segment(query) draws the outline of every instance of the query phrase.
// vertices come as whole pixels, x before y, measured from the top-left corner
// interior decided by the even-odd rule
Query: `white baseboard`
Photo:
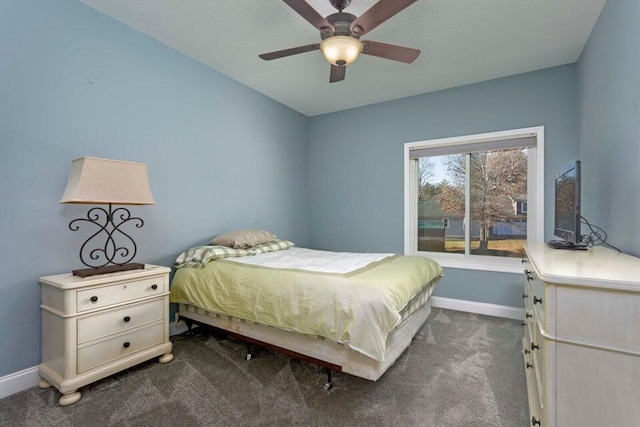
[[[0,399],[33,387],[39,383],[40,377],[38,374],[38,366],[29,368],[1,377],[0,378]]]
[[[524,320],[524,310],[525,309],[501,305],[463,300],[432,296],[431,299],[432,307],[435,307],[454,310],[474,313],[517,320]]]
[[[38,385],[40,378],[38,371],[38,366],[27,368],[27,369],[0,377],[0,399],[25,390]],[[169,329],[170,335],[175,335],[187,331],[187,328],[184,322],[171,322],[169,325]]]

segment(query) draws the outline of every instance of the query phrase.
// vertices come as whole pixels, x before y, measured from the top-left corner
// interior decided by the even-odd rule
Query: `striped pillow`
[[[274,241],[261,244],[255,246],[249,249],[248,251],[250,255],[255,255],[263,253],[272,252],[282,250],[286,250],[296,245],[293,242],[285,240],[275,239]]]
[[[174,264],[175,268],[191,267],[202,268],[209,262],[213,260],[231,257],[238,257],[252,255],[249,251],[242,249],[236,249],[224,246],[201,246],[191,248],[181,253],[177,258]]]

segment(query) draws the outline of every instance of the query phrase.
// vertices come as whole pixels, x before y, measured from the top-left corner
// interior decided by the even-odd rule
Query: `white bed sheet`
[[[256,265],[271,268],[304,270],[318,272],[344,274],[363,268],[372,263],[380,261],[396,254],[390,253],[357,253],[324,251],[293,247],[289,249],[266,253],[250,257],[228,258],[227,261],[245,264]]]

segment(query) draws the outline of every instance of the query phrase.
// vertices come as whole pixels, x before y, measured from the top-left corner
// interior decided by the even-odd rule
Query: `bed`
[[[388,254],[369,254],[322,251],[296,247],[293,243],[276,239],[247,249],[213,246],[191,248],[180,255],[176,261],[176,271],[171,286],[170,300],[179,306],[177,319],[208,325],[221,329],[237,338],[315,363],[327,369],[328,377],[325,388],[331,387],[331,372],[343,372],[374,381],[380,378],[410,344],[414,336],[427,319],[431,309],[429,297],[443,273],[440,265],[429,258]]]

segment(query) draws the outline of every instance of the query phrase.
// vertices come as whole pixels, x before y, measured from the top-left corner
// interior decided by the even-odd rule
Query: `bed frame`
[[[386,341],[386,350],[383,363],[334,341],[254,323],[246,322],[223,315],[208,312],[192,305],[181,303],[175,321],[184,320],[190,330],[192,323],[204,324],[226,331],[229,335],[244,341],[292,356],[318,365],[325,368],[327,373],[327,381],[324,385],[325,391],[332,387],[332,372],[343,372],[375,382],[398,358],[411,343],[414,336],[426,321],[431,311],[430,299],[409,316],[391,332]],[[247,351],[247,361],[251,358],[250,350]]]

